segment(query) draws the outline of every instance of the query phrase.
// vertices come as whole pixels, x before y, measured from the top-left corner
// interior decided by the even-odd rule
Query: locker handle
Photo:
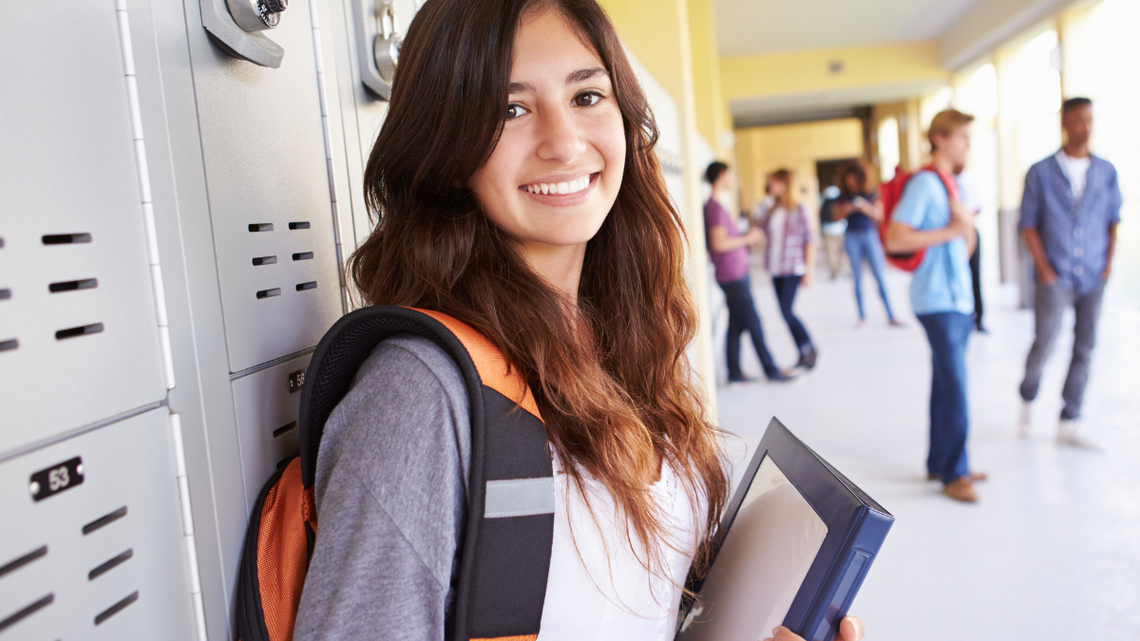
[[[355,12],[355,25],[359,65],[362,81],[367,89],[381,99],[386,100],[390,98],[392,83],[398,62],[399,51],[403,41],[392,0],[353,0]]]
[[[285,50],[261,32],[279,24],[280,14],[287,5],[287,0],[201,0],[200,7],[203,26],[216,44],[233,57],[246,60],[263,67],[280,68]],[[280,11],[270,10],[279,7]]]

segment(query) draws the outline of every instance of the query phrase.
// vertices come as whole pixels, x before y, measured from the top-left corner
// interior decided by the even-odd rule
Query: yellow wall
[[[600,4],[609,16],[623,42],[637,57],[653,76],[674,98],[680,106],[686,98],[682,68],[684,62],[680,43],[682,30],[686,31],[684,41],[689,42],[688,27],[682,28],[682,21],[687,21],[687,8],[683,0],[599,0]]]
[[[720,60],[722,93],[725,101],[759,96],[807,93],[825,90],[933,81],[947,81],[950,74],[940,66],[937,42],[928,41],[897,44],[817,50],[724,58]],[[843,61],[844,71],[835,75],[828,71],[831,61]]]
[[[718,53],[714,11],[711,0],[687,0],[692,48],[694,95],[696,106],[696,122],[698,130],[719,158],[726,158],[729,151],[723,148],[724,134],[730,129],[728,114],[721,90],[720,61]]]
[[[742,205],[750,209],[764,197],[764,184],[767,174],[780,168],[787,168],[795,173],[795,185],[801,198],[813,211],[818,205],[818,185],[815,167],[817,161],[861,157],[864,153],[862,123],[857,118],[740,129],[736,131],[736,151],[738,167],[738,178],[742,193]]]

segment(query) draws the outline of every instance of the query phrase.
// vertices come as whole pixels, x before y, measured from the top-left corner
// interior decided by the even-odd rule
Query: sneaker
[[[785,371],[777,371],[767,374],[768,382],[784,383],[801,382],[802,380],[798,375],[793,372]]]
[[[1104,449],[1097,443],[1081,433],[1081,423],[1079,419],[1063,419],[1059,422],[1057,438],[1057,444],[1095,451],[1101,451]]]
[[[973,487],[973,483],[968,476],[963,476],[947,484],[943,488],[943,493],[952,499],[963,502],[972,503],[978,501],[978,496]]]
[[[761,381],[760,377],[744,376],[736,378],[729,378],[727,387],[731,389],[753,385],[760,383]]]
[[[1024,437],[1030,436],[1032,428],[1031,419],[1031,407],[1032,405],[1030,401],[1022,400],[1022,406],[1021,404],[1018,426],[1018,430],[1019,436]]]
[[[988,473],[971,471],[967,474],[969,479],[974,482],[982,482],[988,480]],[[927,480],[930,481],[941,480],[942,476],[932,473],[928,473]]]
[[[814,370],[818,363],[818,351],[814,347],[809,349],[809,351],[801,353],[800,357],[794,369],[797,369],[809,371]]]

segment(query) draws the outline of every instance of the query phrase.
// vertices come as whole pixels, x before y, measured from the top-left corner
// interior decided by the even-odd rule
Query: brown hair
[[[794,212],[798,204],[793,191],[793,174],[789,169],[781,168],[769,175],[769,183],[773,180],[784,183],[786,187],[783,193],[778,199],[777,204],[784,207],[789,213]]]
[[[842,168],[839,172],[839,186],[842,196],[849,199],[861,195],[866,192],[867,184],[867,173],[861,163],[857,162],[852,162]],[[853,175],[856,177],[857,191],[851,192],[848,186],[848,178]]]
[[[594,0],[430,0],[410,25],[393,87],[390,108],[364,172],[366,198],[378,226],[350,259],[351,274],[367,303],[415,306],[444,312],[470,324],[490,339],[530,384],[544,419],[547,437],[581,492],[584,471],[604,484],[628,519],[629,543],[644,542],[646,567],[660,567],[662,544],[671,545],[667,517],[655,509],[650,492],[661,459],[670,462],[682,478],[693,505],[708,507],[696,520],[704,536],[713,531],[728,490],[715,427],[708,422],[704,397],[690,370],[684,349],[694,337],[698,320],[684,277],[685,244],[681,218],[672,206],[654,150],[658,132],[646,100],[609,20]],[[533,270],[513,240],[485,215],[467,184],[497,145],[507,104],[513,45],[521,16],[546,6],[558,10],[605,63],[623,119],[627,149],[623,182],[611,211],[586,250],[576,310]]]
[[[951,135],[959,128],[968,125],[976,118],[972,115],[966,114],[954,109],[947,109],[935,115],[931,123],[928,133],[932,153],[937,148],[933,138],[936,134],[946,138]]]

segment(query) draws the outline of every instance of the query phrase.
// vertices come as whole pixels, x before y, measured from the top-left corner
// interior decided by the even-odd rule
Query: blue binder
[[[765,621],[778,620],[786,601],[791,600],[781,624],[809,641],[831,641],[893,523],[893,516],[773,418],[764,434],[714,537],[710,569],[701,579],[691,575],[688,586],[699,598],[683,604],[680,640],[730,639],[763,617],[764,607],[774,608]],[[749,570],[762,574],[775,563],[774,584],[754,591],[739,589],[740,581],[764,582],[766,576],[750,577]],[[736,587],[717,592],[716,582],[737,582]],[[772,626],[751,633],[756,640],[770,635]],[[772,519],[771,514],[779,514],[787,518]],[[725,601],[718,611],[717,599]],[[727,623],[744,618],[743,623]]]

